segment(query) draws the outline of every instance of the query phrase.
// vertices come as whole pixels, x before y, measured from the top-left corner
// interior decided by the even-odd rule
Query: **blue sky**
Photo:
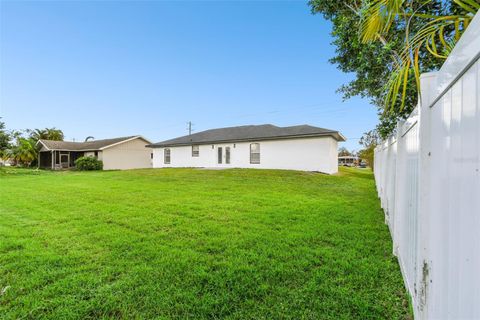
[[[77,1],[37,2],[0,0],[0,115],[10,129],[54,127],[62,129],[68,139],[82,140],[87,136],[102,138],[140,134],[155,142],[186,134],[186,121],[193,121],[195,131],[227,126],[270,123],[282,126],[308,123],[312,125],[339,130],[350,140],[343,145],[351,149],[358,149],[358,137],[375,126],[377,120],[376,109],[365,100],[357,98],[344,102],[335,90],[352,77],[338,70],[327,61],[335,53],[330,34],[331,26],[319,15],[312,15],[306,1],[235,1],[197,1],[193,2],[159,1],[128,2],[124,1]]]

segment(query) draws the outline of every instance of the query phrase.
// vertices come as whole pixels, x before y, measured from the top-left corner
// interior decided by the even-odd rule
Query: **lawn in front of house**
[[[291,171],[231,169],[227,170],[167,169],[91,172],[59,172],[16,170],[0,171],[0,319],[96,319],[100,318],[151,319],[155,318],[308,319],[402,319],[412,317],[397,261],[392,255],[391,241],[376,194],[371,170],[343,169],[336,176]]]

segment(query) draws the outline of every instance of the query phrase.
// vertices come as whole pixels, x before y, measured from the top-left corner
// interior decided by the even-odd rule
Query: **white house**
[[[305,125],[282,127],[267,124],[263,125],[253,125],[213,129],[153,144],[146,146],[153,149],[153,168],[176,167],[234,168],[287,169],[309,171],[316,171],[331,174],[338,172],[337,147],[338,141],[345,141],[344,137],[337,131]]]
[[[91,156],[103,161],[103,170],[124,169],[151,168],[151,150],[144,145],[151,142],[141,136],[130,136],[126,137],[80,142],[46,140],[42,139],[37,142],[37,147],[39,151],[39,160],[38,164],[39,168],[58,169],[67,169],[75,166],[75,160],[84,156]]]

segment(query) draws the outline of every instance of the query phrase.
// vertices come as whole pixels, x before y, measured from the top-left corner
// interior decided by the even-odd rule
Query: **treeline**
[[[0,159],[3,164],[6,161],[10,162],[12,165],[29,167],[37,164],[38,154],[38,150],[36,146],[39,139],[64,141],[64,134],[62,130],[54,128],[15,130],[8,130],[4,122],[0,120]]]

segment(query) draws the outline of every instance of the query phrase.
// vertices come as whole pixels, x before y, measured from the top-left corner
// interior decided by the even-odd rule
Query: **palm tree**
[[[386,88],[385,106],[386,110],[394,108],[396,104],[400,103],[400,111],[404,107],[407,88],[409,84],[409,78],[413,75],[419,93],[420,64],[424,51],[437,58],[446,59],[480,7],[479,0],[453,0],[451,4],[454,14],[444,15],[431,14],[422,11],[429,5],[436,3],[441,6],[447,5],[442,1],[426,0],[422,1],[406,0],[374,0],[365,2],[360,14],[361,18],[360,35],[363,42],[380,41],[387,46],[389,41],[385,37],[390,29],[396,25],[401,24],[405,29],[404,47],[402,51],[393,53],[393,71],[387,83]],[[413,34],[410,30],[413,19],[421,19],[422,27]]]
[[[50,140],[63,141],[64,137],[63,131],[55,128],[47,128],[43,129],[39,129],[27,130],[27,134],[28,133],[30,138],[36,141],[40,140],[41,139]]]
[[[8,150],[6,154],[8,158],[12,160],[16,163],[19,163],[26,166],[30,166],[37,158],[37,151],[35,147],[35,143],[32,139],[28,139],[19,137],[16,144],[12,148]]]
[[[54,128],[47,128],[45,129],[47,137],[48,140],[52,140],[63,141],[64,139],[64,135],[62,130]]]

